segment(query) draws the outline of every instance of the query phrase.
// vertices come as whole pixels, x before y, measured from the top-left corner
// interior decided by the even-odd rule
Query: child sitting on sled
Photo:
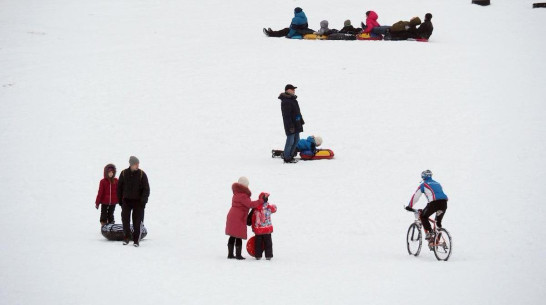
[[[263,193],[259,196],[265,201],[255,209],[252,215],[252,229],[256,236],[255,239],[255,257],[258,261],[262,258],[262,254],[265,249],[265,256],[267,260],[271,260],[273,253],[271,233],[273,232],[273,226],[271,220],[271,214],[277,211],[276,205],[268,203],[269,193]]]
[[[300,139],[297,145],[297,150],[300,151],[300,154],[311,155],[315,155],[318,145],[319,147],[322,143],[322,137],[318,136],[310,136],[305,139]]]

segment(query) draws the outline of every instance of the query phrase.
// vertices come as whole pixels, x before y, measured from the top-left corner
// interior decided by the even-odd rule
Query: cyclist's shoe
[[[426,235],[425,239],[429,241],[432,241],[434,236],[434,232],[430,231],[432,232],[428,232]]]

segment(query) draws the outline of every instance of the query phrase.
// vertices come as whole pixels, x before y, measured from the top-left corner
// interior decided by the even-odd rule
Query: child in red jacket
[[[256,236],[255,243],[255,259],[260,260],[265,247],[265,256],[267,260],[271,260],[273,253],[271,233],[273,232],[273,226],[271,220],[271,214],[277,211],[276,205],[268,203],[269,194],[265,193],[263,196],[264,203],[256,208],[254,210],[252,217],[252,229]]]
[[[116,169],[115,165],[111,164],[107,164],[104,169],[104,178],[100,181],[99,188],[95,204],[96,209],[98,209],[100,204],[102,204],[101,208],[101,212],[100,219],[101,227],[107,224],[111,224],[115,223],[114,218],[114,213],[117,202],[118,204],[117,188],[119,179],[115,178],[116,173]]]

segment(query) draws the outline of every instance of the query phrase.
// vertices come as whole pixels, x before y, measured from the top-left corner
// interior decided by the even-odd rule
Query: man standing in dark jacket
[[[295,91],[296,87],[290,84],[285,86],[285,92],[280,94],[279,98],[281,101],[281,107],[285,131],[287,138],[284,150],[284,163],[293,163],[297,162],[294,158],[299,138],[299,133],[303,131],[303,126],[305,123],[301,114]]]
[[[117,193],[120,204],[122,204],[122,220],[124,232],[124,239],[123,244],[128,245],[131,235],[130,224],[131,212],[132,210],[133,232],[132,236],[135,248],[139,246],[141,230],[141,225],[144,215],[144,209],[150,194],[150,189],[147,176],[139,167],[139,160],[134,155],[129,158],[130,167],[122,171],[119,177]]]

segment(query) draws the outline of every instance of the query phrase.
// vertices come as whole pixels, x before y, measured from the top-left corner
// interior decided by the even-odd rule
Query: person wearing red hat
[[[115,223],[114,218],[114,214],[115,208],[118,203],[117,188],[119,179],[115,178],[116,174],[116,168],[114,164],[107,164],[104,168],[104,178],[100,181],[98,193],[96,198],[95,205],[97,210],[101,205],[101,212],[100,219],[101,227],[107,224],[111,224]]]
[[[273,227],[271,219],[271,214],[277,211],[277,206],[268,202],[269,194],[264,192],[263,200],[264,200],[263,204],[254,209],[251,219],[252,229],[256,236],[255,245],[255,259],[260,260],[264,251],[265,253],[266,260],[271,260],[273,257],[273,246],[271,234],[273,233]]]

